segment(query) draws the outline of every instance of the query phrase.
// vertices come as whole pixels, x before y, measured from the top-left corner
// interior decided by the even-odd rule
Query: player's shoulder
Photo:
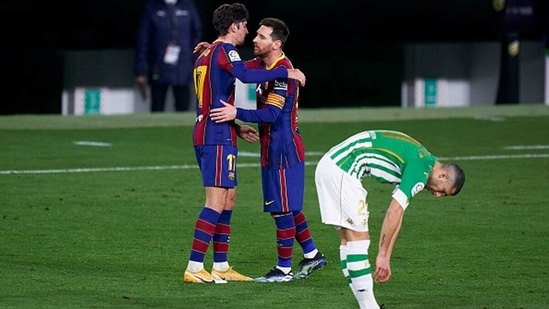
[[[242,61],[238,51],[234,45],[230,43],[222,42],[220,42],[218,47],[223,49],[226,54],[231,62],[240,61]]]
[[[251,59],[246,61],[247,65],[248,65],[252,67],[261,67],[261,66],[263,63],[262,59],[259,57],[255,57]]]
[[[289,58],[284,55],[284,56],[281,57],[277,59],[277,60],[273,66],[273,68],[283,67],[284,68],[289,69],[293,69],[293,67],[292,63]]]

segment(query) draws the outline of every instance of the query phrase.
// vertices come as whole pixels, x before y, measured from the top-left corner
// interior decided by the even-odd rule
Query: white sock
[[[276,268],[280,270],[285,274],[287,275],[288,274],[291,272],[291,267],[286,267],[276,266]]]
[[[316,250],[315,248],[314,250],[308,253],[306,253],[304,254],[304,258],[309,259],[311,259],[315,257],[318,252],[317,248]]]
[[[203,263],[194,261],[189,261],[188,263],[187,270],[191,271],[192,272],[197,272],[204,268]]]
[[[355,296],[359,304],[361,309],[379,309],[379,305],[378,305],[373,292],[373,280],[371,272],[372,270],[368,258],[368,249],[370,244],[370,240],[363,240],[361,241],[357,241],[347,242],[347,246],[346,250],[347,254],[347,266],[352,283],[351,285]]]
[[[223,262],[214,262],[213,265],[213,269],[218,270],[216,271],[224,272],[228,270],[230,266],[229,265],[227,261]]]
[[[350,288],[352,292],[356,299],[355,291],[353,288],[351,280],[349,276],[349,272],[347,266],[347,256],[346,245],[340,245],[339,249],[340,251],[340,266],[346,281],[347,281]]]

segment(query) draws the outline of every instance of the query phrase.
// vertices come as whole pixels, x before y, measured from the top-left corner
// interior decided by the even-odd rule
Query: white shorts
[[[332,161],[329,156],[323,156],[316,167],[315,174],[315,181],[321,215],[322,223],[346,228],[358,232],[368,232],[368,215],[367,192],[360,180],[347,174]]]

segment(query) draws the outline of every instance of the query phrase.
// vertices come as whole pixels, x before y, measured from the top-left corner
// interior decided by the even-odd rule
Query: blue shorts
[[[229,145],[206,145],[204,146],[195,146],[195,153],[198,165],[202,176],[203,186],[206,187],[215,187],[232,188],[236,187],[237,183],[236,163],[237,159],[237,148]]]
[[[303,209],[304,187],[304,176],[305,166],[303,162],[299,164],[285,169],[274,169],[262,168],[262,185],[264,201],[264,212],[284,212],[299,211]]]

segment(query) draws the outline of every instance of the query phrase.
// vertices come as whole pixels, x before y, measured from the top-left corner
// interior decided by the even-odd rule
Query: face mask
[[[164,0],[166,4],[175,4],[177,1],[178,0]]]

